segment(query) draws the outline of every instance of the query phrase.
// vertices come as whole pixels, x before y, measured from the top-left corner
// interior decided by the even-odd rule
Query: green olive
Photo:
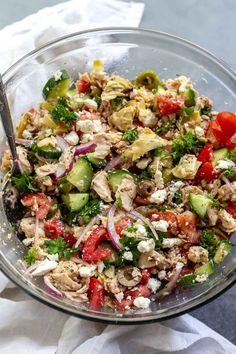
[[[152,70],[146,70],[148,71],[141,72],[136,78],[134,84],[139,88],[144,86],[146,88],[150,90],[157,88],[157,87],[160,82],[160,80],[157,74]]]
[[[173,176],[171,170],[172,169],[166,168],[164,168],[162,172],[163,179],[165,184],[169,182],[171,182],[172,178],[173,180]]]

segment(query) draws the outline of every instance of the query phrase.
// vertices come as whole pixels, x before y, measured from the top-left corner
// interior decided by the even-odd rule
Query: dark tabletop
[[[146,4],[144,14],[141,22],[140,27],[158,30],[171,33],[189,40],[207,49],[224,60],[236,70],[236,43],[235,39],[236,27],[236,0],[180,0],[176,1],[172,0],[141,0]],[[197,318],[236,344],[236,306],[233,305],[236,298],[236,288],[235,286],[210,303],[189,313]],[[30,14],[35,12],[41,8],[63,2],[65,0],[11,0],[1,1],[0,20],[0,29],[13,22],[21,19]]]

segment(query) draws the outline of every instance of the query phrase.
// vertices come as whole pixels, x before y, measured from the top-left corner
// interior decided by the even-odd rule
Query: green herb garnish
[[[172,153],[173,163],[176,165],[182,157],[186,154],[190,154],[194,153],[202,146],[202,142],[199,140],[197,136],[190,132],[187,132],[186,134],[179,138],[173,140],[172,151],[171,155]]]
[[[24,259],[25,262],[29,265],[30,265],[36,262],[37,258],[37,249],[33,247],[29,249],[27,254],[25,255],[23,259]]]
[[[73,254],[79,251],[78,250],[77,248],[70,248],[70,247],[66,241],[61,237],[56,238],[58,239],[50,240],[46,240],[43,245],[46,249],[47,247],[48,254],[58,254],[59,259],[70,259]]]
[[[175,129],[176,126],[175,123],[171,122],[166,122],[168,123],[164,123],[156,128],[156,133],[160,134],[164,134],[173,129]]]
[[[185,287],[191,285],[195,283],[196,279],[197,276],[194,274],[189,274],[187,275],[186,275],[180,278],[178,282],[180,287]]]
[[[128,130],[123,133],[123,138],[127,141],[131,143],[133,143],[138,137],[138,130],[135,128],[133,129]]]
[[[201,234],[201,240],[199,244],[199,245],[208,250],[209,258],[213,258],[215,254],[217,248],[220,242],[215,236],[214,232],[209,230],[203,230]]]
[[[61,121],[67,124],[70,124],[74,122],[77,118],[76,114],[75,113],[70,111],[68,106],[67,103],[66,99],[60,99],[57,104],[53,107],[51,111],[51,115],[54,121],[56,122]]]
[[[98,215],[100,212],[101,214],[101,200],[97,199],[90,199],[86,205],[78,212],[78,215],[82,217],[84,223],[88,223],[91,218],[92,217]]]
[[[26,193],[35,192],[39,191],[35,184],[35,179],[34,177],[29,175],[25,172],[24,172],[19,176],[12,176],[11,180],[12,180],[13,183],[20,192]]]

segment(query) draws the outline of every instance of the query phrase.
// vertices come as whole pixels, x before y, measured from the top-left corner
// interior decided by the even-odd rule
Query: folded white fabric
[[[17,60],[32,50],[41,46],[48,42],[65,35],[91,28],[107,27],[112,26],[124,26],[135,27],[139,25],[142,15],[144,7],[144,3],[125,2],[117,0],[73,0],[51,7],[45,8],[21,21],[6,27],[0,31],[0,72],[2,73]]]
[[[51,354],[55,353],[60,354],[152,354],[160,353],[165,354],[169,353],[188,354],[236,354],[236,347],[224,338],[191,316],[187,315],[159,323],[145,325],[117,326],[90,322],[71,317],[50,308],[34,300],[7,280],[5,276],[0,273],[0,354]],[[138,26],[145,6],[141,3],[126,2],[115,0],[73,0],[53,7],[46,8],[31,16],[0,31],[0,72],[4,71],[18,59],[29,51],[42,45],[46,42],[70,33],[94,27],[115,26]]]

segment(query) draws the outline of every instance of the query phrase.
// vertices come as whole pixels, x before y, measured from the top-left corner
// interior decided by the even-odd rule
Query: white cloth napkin
[[[50,308],[32,299],[22,291],[14,286],[4,275],[0,273],[0,354],[51,354],[55,353],[60,354],[152,354],[160,353],[165,354],[169,353],[188,354],[236,354],[236,347],[224,338],[191,316],[186,315],[160,323],[126,326],[108,325],[90,322],[71,317]],[[114,26],[138,26],[145,6],[141,3],[126,2],[115,0],[73,0],[53,7],[46,8],[31,16],[0,31],[0,72],[4,71],[20,57],[35,48],[62,35],[93,27]]]

